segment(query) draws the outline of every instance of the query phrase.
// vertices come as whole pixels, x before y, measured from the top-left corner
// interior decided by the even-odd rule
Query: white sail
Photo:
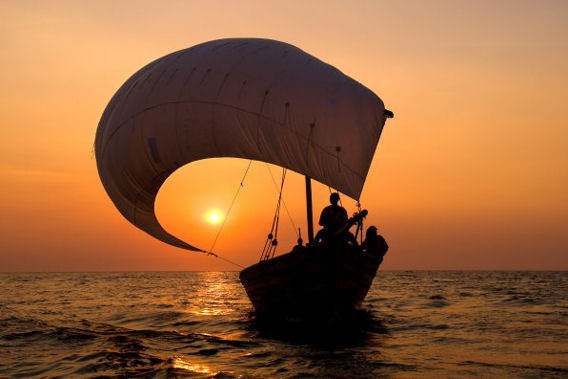
[[[164,56],[142,68],[123,84],[108,104],[98,125],[95,148],[98,170],[103,185],[118,210],[134,225],[162,241],[188,250],[200,250],[171,235],[161,227],[154,214],[154,201],[159,189],[168,176],[187,163],[206,158],[233,157],[262,161],[285,167],[330,186],[358,200],[385,121],[385,109],[382,101],[370,90],[333,67],[289,44],[272,40],[247,38],[214,40]]]

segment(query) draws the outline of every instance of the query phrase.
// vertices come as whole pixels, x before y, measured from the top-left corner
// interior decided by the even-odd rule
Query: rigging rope
[[[363,227],[364,229],[363,221],[363,217],[357,224],[357,226],[355,234],[355,240],[357,240],[357,238],[359,235],[360,233],[360,244],[364,243],[363,242]],[[362,212],[362,208],[359,200],[357,200],[357,205],[356,203],[357,208],[357,212]]]
[[[282,196],[282,202],[290,222],[294,230],[298,237],[299,238],[300,238],[300,234],[297,228],[289,211],[285,202],[284,198]],[[279,191],[278,186],[271,171],[270,167],[266,162],[266,166],[271,178],[274,185],[276,191]]]
[[[219,228],[211,247],[208,251],[202,251],[205,253],[216,257],[238,266],[244,268],[244,266],[240,265],[225,258],[221,257],[213,252],[213,250],[221,233],[230,213],[238,195],[243,186],[246,176],[251,166],[253,160],[250,160],[244,173],[240,183],[228,209],[225,217],[222,223]]]
[[[229,263],[237,266],[244,269],[245,267],[235,262],[223,257],[218,255],[218,254],[212,252],[208,252],[203,250],[201,251],[207,255],[210,255],[227,262]]]
[[[261,261],[270,259],[274,256],[278,243],[277,237],[278,233],[280,211],[282,202],[282,196],[287,170],[286,168],[283,168],[280,188],[278,200],[275,213],[271,227],[271,228],[261,254]]]

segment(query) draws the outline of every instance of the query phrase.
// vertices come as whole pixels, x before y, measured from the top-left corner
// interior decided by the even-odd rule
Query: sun
[[[223,219],[222,213],[217,210],[211,210],[207,212],[205,216],[206,221],[211,224],[216,224],[220,223]]]

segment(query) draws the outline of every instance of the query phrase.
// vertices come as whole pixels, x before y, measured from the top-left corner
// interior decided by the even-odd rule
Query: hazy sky
[[[144,64],[166,54],[209,40],[227,37],[267,37],[291,43],[333,65],[376,92],[396,115],[386,125],[362,195],[362,204],[370,210],[369,221],[378,225],[391,247],[382,267],[389,269],[568,269],[568,2],[562,1],[225,1],[221,2],[123,1],[14,1],[1,1],[0,46],[0,271],[196,270],[236,269],[220,261],[165,245],[130,225],[115,209],[99,181],[92,152],[95,131],[103,109],[119,86]],[[193,163],[179,170],[168,180],[157,197],[157,216],[167,230],[195,245],[209,248],[218,227],[207,223],[204,214],[213,209],[226,210],[247,162],[233,159],[220,159]],[[258,260],[273,214],[277,196],[265,164],[255,162],[217,245],[217,252],[246,266]],[[305,230],[303,177],[289,174],[284,196],[294,222]],[[294,231],[285,213],[281,222],[280,253],[294,242]],[[314,196],[316,217],[328,199],[328,189],[316,183]],[[350,214],[354,209],[354,201],[343,198]],[[277,181],[280,174],[277,167],[271,167]]]

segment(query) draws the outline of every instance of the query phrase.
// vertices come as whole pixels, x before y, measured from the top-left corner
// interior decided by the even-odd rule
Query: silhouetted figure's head
[[[297,240],[297,244],[299,245],[303,245],[303,240],[300,236]]]
[[[366,236],[367,238],[372,237],[376,237],[377,235],[377,228],[375,226],[371,226],[367,229]]]
[[[337,204],[340,198],[338,193],[332,193],[330,196],[330,203],[334,205],[338,205]]]

